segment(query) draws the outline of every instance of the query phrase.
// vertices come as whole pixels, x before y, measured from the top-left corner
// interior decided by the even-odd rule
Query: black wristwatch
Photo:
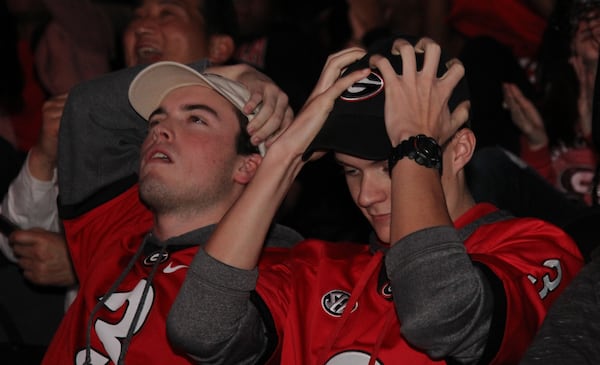
[[[399,160],[406,157],[425,167],[438,169],[441,176],[442,170],[442,152],[440,146],[433,138],[420,134],[403,141],[398,145],[392,149],[388,161],[388,165],[390,176],[394,167]]]

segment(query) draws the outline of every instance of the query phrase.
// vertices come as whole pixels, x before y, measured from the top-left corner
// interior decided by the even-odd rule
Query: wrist
[[[30,150],[27,162],[28,164],[29,173],[36,179],[43,181],[49,181],[53,179],[54,175],[54,170],[56,166],[56,160],[48,157],[48,155],[44,153],[37,146],[33,146]]]
[[[529,139],[528,137],[527,142],[528,148],[532,151],[536,151],[546,147],[548,145],[548,141],[543,139]]]
[[[417,134],[419,135],[411,136],[401,142],[394,147],[391,152],[388,161],[388,167],[390,175],[399,160],[406,158],[412,160],[419,165],[427,168],[431,168],[439,171],[440,175],[442,174],[442,151],[441,147],[436,140],[423,134]]]

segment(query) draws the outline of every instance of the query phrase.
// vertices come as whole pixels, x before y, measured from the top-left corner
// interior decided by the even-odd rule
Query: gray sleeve
[[[69,94],[64,110],[59,131],[58,158],[58,167],[60,202],[62,206],[73,206],[81,203],[95,193],[111,184],[138,173],[140,147],[147,133],[147,122],[136,113],[130,105],[128,97],[129,84],[143,67],[139,66],[113,72],[96,79],[81,83],[74,87]],[[190,65],[198,70],[202,70],[208,65],[205,60]]]
[[[600,261],[593,261],[584,267],[550,308],[540,330],[522,360],[521,365],[553,364],[600,364],[600,347],[598,341],[600,337]]]
[[[453,227],[434,227],[415,232],[402,239],[391,248],[386,256],[386,268],[391,282],[397,313],[401,323],[401,330],[407,341],[436,359],[452,358],[462,363],[475,363],[484,352],[493,312],[493,294],[483,274],[473,265],[457,232]]]
[[[167,320],[167,332],[169,340],[177,347],[182,349],[202,364],[256,364],[266,350],[267,342],[263,321],[256,308],[251,304],[250,293],[255,287],[258,274],[257,270],[250,271],[242,270],[225,265],[209,256],[204,250],[199,250],[190,267],[183,285],[172,307]]]

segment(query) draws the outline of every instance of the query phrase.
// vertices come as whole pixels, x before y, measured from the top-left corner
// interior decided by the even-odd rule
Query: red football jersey
[[[257,291],[268,307],[278,335],[278,346],[272,358],[274,363],[306,365],[311,364],[433,364],[438,363],[408,344],[401,334],[390,287],[383,269],[383,253],[372,253],[367,245],[326,243],[318,240],[308,240],[287,251],[268,250],[260,264]],[[572,240],[561,230],[540,220],[512,218],[483,225],[476,229],[464,243],[472,259],[488,268],[502,282],[497,287],[497,298],[506,297],[506,304],[499,315],[502,328],[489,336],[501,347],[489,356],[495,364],[517,363],[539,327],[550,305],[579,270],[583,263],[579,252]],[[489,204],[479,204],[454,223],[460,228],[497,209]]]
[[[76,299],[68,310],[47,351],[43,364],[82,364],[85,359],[86,335],[90,314],[98,302],[109,290],[123,272],[152,226],[152,214],[139,202],[137,185],[117,197],[74,220],[65,220],[65,230],[70,247],[73,264],[80,282],[80,289]],[[141,305],[141,311],[125,359],[126,364],[191,364],[190,360],[174,350],[169,344],[166,333],[166,318],[173,302],[183,282],[189,264],[197,251],[198,246],[179,247],[175,250],[169,248],[166,254],[159,255],[160,251],[147,245],[130,271],[114,292],[93,317],[91,335],[91,364],[115,364],[137,308]],[[153,265],[158,259],[159,265],[146,295],[141,295]]]

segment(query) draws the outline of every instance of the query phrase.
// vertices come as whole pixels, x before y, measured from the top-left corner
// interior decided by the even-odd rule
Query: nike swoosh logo
[[[164,273],[168,274],[176,272],[178,270],[183,269],[189,267],[188,265],[180,265],[172,266],[173,263],[171,261],[168,266],[167,266],[163,269],[163,273]]]

